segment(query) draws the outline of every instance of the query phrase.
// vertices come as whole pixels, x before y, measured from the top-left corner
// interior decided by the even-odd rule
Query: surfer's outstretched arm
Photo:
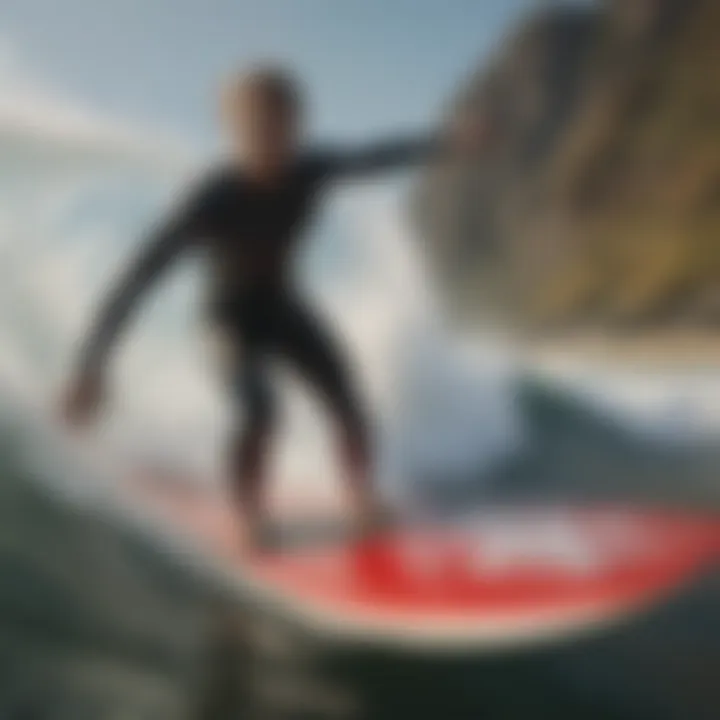
[[[185,213],[181,213],[158,229],[129,266],[101,305],[92,327],[84,339],[77,369],[62,404],[62,413],[66,421],[76,425],[90,421],[103,401],[105,365],[112,346],[125,325],[140,298],[165,268],[186,248],[193,236],[193,224]]]
[[[203,235],[207,218],[211,209],[215,192],[206,185],[184,202],[179,204],[165,221],[158,226],[124,272],[102,304],[91,329],[83,343],[80,359],[80,376],[88,376],[101,373],[108,355],[118,337],[124,329],[138,302],[166,268]]]
[[[318,155],[321,173],[327,178],[360,177],[410,167],[439,159],[462,156],[476,151],[482,147],[488,135],[488,125],[482,120],[460,116],[447,132],[439,132],[413,137],[401,137],[382,141],[352,149],[331,149]]]
[[[446,144],[440,136],[428,135],[412,138],[401,138],[391,139],[349,149],[338,148],[321,151],[318,155],[321,175],[329,179],[353,178],[373,175],[422,164],[442,155]]]
[[[114,342],[122,331],[141,297],[166,267],[183,251],[190,238],[187,232],[186,222],[175,220],[158,229],[127,268],[103,302],[92,326],[83,343],[80,361],[81,375],[94,374],[102,370]]]

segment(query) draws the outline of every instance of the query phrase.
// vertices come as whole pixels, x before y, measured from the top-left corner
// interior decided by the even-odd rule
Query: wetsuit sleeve
[[[392,139],[352,149],[331,149],[319,151],[316,156],[316,166],[318,175],[323,179],[337,179],[361,177],[408,167],[430,161],[444,152],[446,143],[438,136],[431,135],[421,137]]]
[[[93,325],[82,346],[80,360],[81,373],[92,373],[101,369],[116,339],[121,333],[140,299],[165,269],[198,239],[202,236],[206,228],[211,195],[206,191],[201,191],[180,205],[157,227],[115,284],[101,306]]]

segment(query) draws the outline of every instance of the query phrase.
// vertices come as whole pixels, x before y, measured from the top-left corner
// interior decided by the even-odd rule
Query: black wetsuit
[[[228,333],[238,351],[232,379],[233,392],[244,410],[246,431],[253,435],[266,433],[273,420],[272,388],[266,377],[265,356],[276,353],[288,360],[322,394],[331,411],[346,429],[361,439],[366,433],[364,415],[344,360],[334,340],[297,296],[290,275],[291,255],[318,199],[318,194],[334,180],[364,176],[421,161],[434,152],[437,143],[431,139],[390,142],[351,152],[325,151],[308,153],[297,160],[281,182],[265,187],[244,177],[241,169],[229,167],[213,171],[158,230],[108,298],[87,340],[82,358],[84,370],[91,373],[100,368],[110,348],[139,296],[170,262],[191,248],[204,250],[211,267],[210,319]]]

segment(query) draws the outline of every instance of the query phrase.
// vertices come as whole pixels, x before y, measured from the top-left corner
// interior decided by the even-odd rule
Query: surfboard
[[[312,512],[312,503],[277,511],[280,542],[272,549],[250,556],[239,551],[238,520],[231,504],[218,493],[184,489],[146,477],[127,482],[126,498],[156,519],[167,532],[175,533],[222,571],[242,595],[304,624],[314,632],[360,643],[375,642],[418,648],[467,648],[492,651],[571,638],[609,625],[673,596],[699,575],[718,568],[720,557],[720,516],[662,510],[625,507],[550,506],[486,508],[448,521],[400,522],[369,537],[354,537],[330,516]]]

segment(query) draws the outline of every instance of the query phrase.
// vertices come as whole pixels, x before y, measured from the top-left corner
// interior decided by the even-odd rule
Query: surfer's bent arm
[[[121,333],[140,299],[162,273],[198,236],[197,211],[190,212],[187,207],[177,212],[154,232],[103,302],[91,330],[86,337],[81,351],[80,370],[83,375],[96,374],[103,369],[108,355],[115,341]]]

